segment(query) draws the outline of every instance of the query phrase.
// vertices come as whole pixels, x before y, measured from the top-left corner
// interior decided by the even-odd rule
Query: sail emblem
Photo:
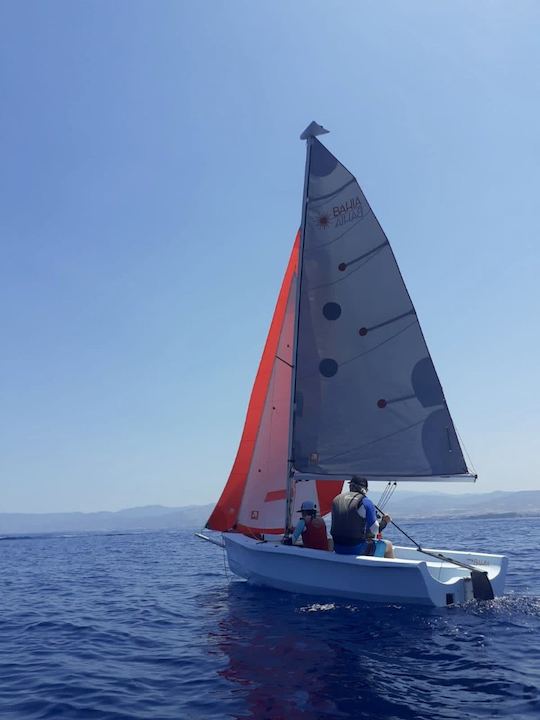
[[[335,226],[336,227],[346,224],[356,219],[363,217],[364,213],[360,197],[356,196],[351,198],[340,204],[333,206],[332,210],[334,219],[336,219]]]
[[[365,214],[362,202],[360,196],[354,196],[337,203],[322,208],[318,201],[322,198],[315,198],[313,201],[312,213],[313,212],[316,227],[321,230],[325,230],[332,227],[337,228],[356,220],[361,220]]]
[[[323,230],[326,230],[330,225],[330,217],[328,213],[321,213],[318,217],[317,223],[319,228]]]

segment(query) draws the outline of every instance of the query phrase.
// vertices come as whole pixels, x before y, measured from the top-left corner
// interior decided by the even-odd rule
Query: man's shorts
[[[375,552],[369,552],[369,542],[364,542],[354,546],[347,546],[336,544],[334,544],[335,553],[347,555],[369,555],[377,557],[384,557],[385,551],[386,551],[387,541],[380,539],[372,541],[375,545]]]

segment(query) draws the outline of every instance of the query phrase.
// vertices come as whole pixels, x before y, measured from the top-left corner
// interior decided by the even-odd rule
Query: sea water
[[[230,575],[220,548],[196,539],[191,531],[119,534],[51,535],[0,539],[0,716],[1,720],[45,718],[116,719],[201,719],[306,720],[358,718],[433,720],[487,718],[537,719],[540,715],[540,570],[538,563],[540,519],[482,520],[403,522],[404,528],[423,545],[507,553],[510,563],[505,596],[494,601],[435,609],[388,604],[372,605],[295,595],[252,587]],[[398,541],[395,531],[385,535]]]

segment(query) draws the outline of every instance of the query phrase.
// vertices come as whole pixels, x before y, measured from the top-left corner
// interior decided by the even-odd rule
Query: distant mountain
[[[469,516],[474,517],[504,515],[540,515],[540,491],[522,491],[508,492],[498,491],[482,494],[471,493],[455,495],[440,493],[423,494],[397,490],[391,501],[389,511],[397,517],[408,518],[456,516],[464,517]],[[370,493],[371,498],[377,503],[377,497]]]
[[[125,531],[191,528],[203,527],[215,504],[171,508],[162,506],[151,506],[131,508],[115,512],[73,513],[46,513],[42,514],[10,513],[0,513],[0,534],[40,533],[55,532]]]
[[[28,533],[118,531],[126,531],[195,528],[203,527],[213,508],[214,504],[179,507],[149,506],[124,509],[116,512],[27,514],[23,513],[0,513],[0,535]],[[405,491],[398,489],[386,509],[397,520],[442,517],[489,517],[540,516],[540,491],[493,492],[489,493],[452,495],[439,492],[424,493]],[[380,496],[379,492],[372,491],[369,496],[377,503]]]

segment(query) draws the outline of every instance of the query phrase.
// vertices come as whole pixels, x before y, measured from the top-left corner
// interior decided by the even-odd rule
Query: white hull
[[[440,607],[473,599],[472,583],[468,570],[421,553],[414,548],[395,547],[396,559],[338,555],[336,553],[282,545],[277,539],[261,542],[240,534],[224,533],[223,538],[230,568],[236,574],[253,584],[290,592],[329,597],[337,597],[363,601],[417,604]],[[486,571],[496,597],[503,593],[508,559],[500,555],[443,550],[433,550]]]

